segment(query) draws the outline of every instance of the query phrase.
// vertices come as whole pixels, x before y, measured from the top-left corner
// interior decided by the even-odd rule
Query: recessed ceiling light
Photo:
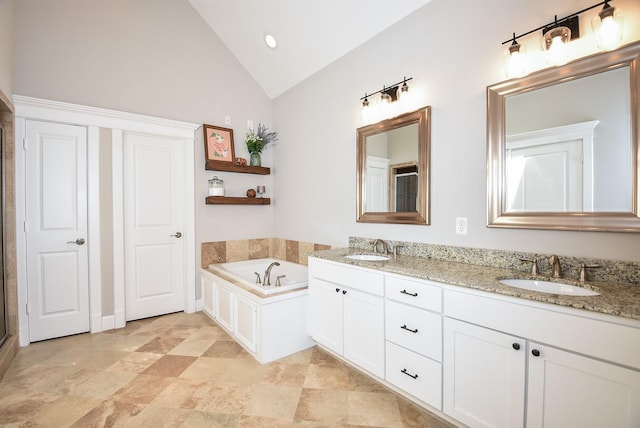
[[[264,40],[266,44],[269,48],[274,50],[278,48],[278,43],[274,35],[270,33],[265,33],[264,38]]]

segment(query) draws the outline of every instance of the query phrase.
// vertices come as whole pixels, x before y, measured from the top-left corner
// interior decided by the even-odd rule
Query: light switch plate
[[[225,117],[225,125],[231,125],[231,117],[227,115]]]

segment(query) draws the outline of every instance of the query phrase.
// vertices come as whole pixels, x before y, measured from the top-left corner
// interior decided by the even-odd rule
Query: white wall
[[[248,158],[244,137],[247,119],[272,125],[272,103],[258,85],[186,0],[21,0],[16,2],[14,94],[29,96],[106,108],[196,123],[203,123],[234,128],[236,156]],[[207,180],[215,174],[224,178],[229,189],[244,193],[248,187],[264,183],[270,193],[271,178],[205,171],[203,142],[195,147],[196,217],[196,252],[199,264],[200,242],[273,236],[273,206],[228,207],[204,205],[204,198],[207,194]],[[271,165],[272,149],[267,149],[263,157],[265,165]],[[231,117],[232,125],[225,125],[226,115]]]
[[[14,16],[15,0],[0,0],[0,89],[6,96],[10,97],[13,92],[13,73],[14,53],[13,49],[14,31]]]
[[[503,68],[504,48],[500,44],[514,32],[519,34],[551,21],[554,15],[563,16],[591,5],[591,1],[571,0],[560,2],[552,0],[435,0],[413,14],[274,100],[274,113],[281,140],[275,154],[278,173],[274,183],[279,199],[276,209],[276,235],[283,238],[346,246],[348,235],[461,246],[552,253],[576,256],[640,261],[640,234],[495,229],[486,227],[486,121],[485,92],[487,86],[505,79]],[[355,154],[356,128],[361,126],[359,98],[378,89],[381,85],[400,81],[404,75],[414,77],[409,86],[422,105],[432,105],[431,164],[431,204],[432,224],[428,226],[356,224],[356,193]],[[640,3],[635,0],[617,0],[614,5],[625,9],[625,42],[640,40]],[[597,10],[581,15],[583,37],[574,46],[584,54],[595,52],[595,42],[588,36],[590,19]],[[455,235],[455,217],[468,217],[469,233],[466,237]],[[538,34],[521,41],[532,54],[540,46]]]

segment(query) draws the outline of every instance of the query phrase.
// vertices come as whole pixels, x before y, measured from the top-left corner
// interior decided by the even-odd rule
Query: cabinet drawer
[[[386,380],[392,384],[439,410],[442,410],[442,396],[441,392],[442,378],[441,364],[387,341],[386,346]]]
[[[386,339],[411,350],[437,361],[442,361],[442,319],[441,315],[399,303],[387,300],[385,304],[386,320],[385,327],[386,335]]]
[[[389,299],[419,307],[437,312],[442,312],[442,290],[439,286],[431,285],[425,283],[387,276],[385,286],[385,296]]]
[[[354,268],[336,263],[327,262],[309,258],[309,275],[332,283],[350,287],[350,288],[377,295],[384,296],[384,275],[360,268]]]

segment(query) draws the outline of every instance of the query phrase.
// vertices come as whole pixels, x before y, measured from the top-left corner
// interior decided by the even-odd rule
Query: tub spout
[[[280,266],[280,262],[272,262],[267,268],[265,271],[263,279],[263,286],[269,286],[271,285],[270,278],[271,271],[274,266]]]

